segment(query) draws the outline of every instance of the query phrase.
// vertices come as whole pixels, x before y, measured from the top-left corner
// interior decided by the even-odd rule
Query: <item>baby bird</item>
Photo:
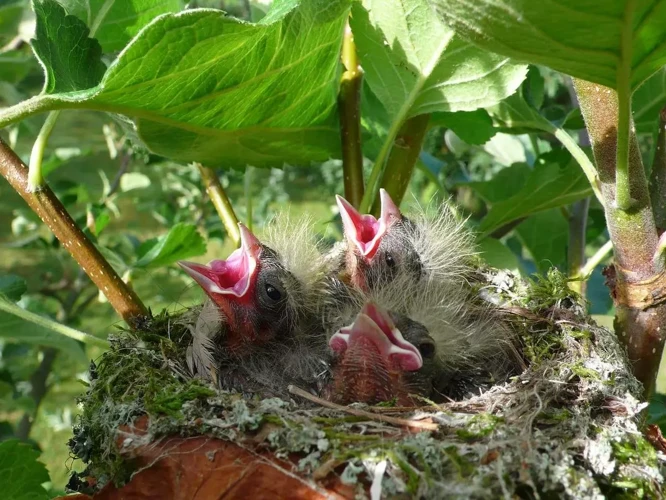
[[[351,324],[340,328],[328,341],[333,354],[331,383],[324,389],[324,397],[340,404],[359,402],[371,404],[392,400],[403,406],[411,406],[416,404],[414,397],[420,395],[430,397],[433,385],[433,376],[436,371],[435,343],[423,326],[402,315],[388,312],[373,302],[367,302]]]
[[[295,223],[283,215],[277,224],[271,224],[267,232],[267,243],[263,243],[243,225],[239,223],[242,245],[225,260],[214,260],[207,265],[179,261],[180,266],[203,288],[209,299],[196,313],[198,317],[184,320],[188,325],[192,324],[193,341],[188,358],[191,370],[210,379],[210,370],[220,363],[216,358],[245,358],[252,352],[276,339],[286,339],[295,335],[310,335],[319,323],[316,319],[317,301],[325,279],[323,258],[308,221],[304,220]]]

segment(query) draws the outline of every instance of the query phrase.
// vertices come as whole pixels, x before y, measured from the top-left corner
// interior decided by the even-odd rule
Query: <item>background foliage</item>
[[[583,228],[585,255],[594,256],[608,240],[603,211],[578,163],[557,137],[567,136],[589,156],[582,120],[568,77],[547,67],[522,65],[469,44],[435,18],[422,0],[395,2],[395,9],[377,7],[385,1],[279,0],[270,12],[265,2],[200,0],[188,5],[227,10],[229,18],[212,11],[178,14],[185,6],[180,0],[132,0],[111,3],[94,0],[36,1],[34,11],[25,0],[1,0],[0,17],[0,106],[8,108],[29,101],[28,118],[0,132],[26,162],[46,115],[35,112],[62,110],[44,156],[43,172],[53,190],[115,268],[153,310],[176,309],[201,301],[201,295],[172,263],[185,257],[205,261],[227,255],[233,247],[203,189],[199,170],[187,162],[198,161],[216,168],[240,219],[259,229],[274,212],[285,209],[314,216],[323,237],[330,242],[341,237],[333,195],[344,191],[335,101],[341,72],[338,59],[341,31],[350,8],[358,53],[365,72],[362,106],[365,175],[371,178],[372,160],[387,159],[386,145],[406,119],[430,113],[426,137],[402,207],[451,201],[478,233],[478,245],[488,263],[526,275],[556,267],[571,273],[568,252],[572,214],[589,202],[589,216]],[[101,354],[104,342],[82,342],[38,327],[0,311],[0,473],[13,466],[1,458],[10,448],[23,454],[32,481],[47,482],[50,493],[64,490],[68,469],[81,467],[69,460],[66,446],[77,411],[76,400],[86,382],[89,362]],[[3,180],[0,191],[0,300],[104,339],[118,321],[115,312],[20,197]],[[634,93],[634,117],[643,155],[649,158],[656,139],[658,112],[666,102],[666,80],[661,70]],[[614,310],[601,274],[606,255],[590,275],[586,292],[592,314],[602,323],[611,324]],[[36,460],[36,452],[12,439],[28,440],[47,465],[50,480]],[[565,46],[561,55],[546,51],[542,63],[573,57]],[[638,75],[655,68],[631,67],[627,80],[633,85]],[[614,81],[601,60],[593,76]],[[659,395],[652,412],[657,420],[666,414]],[[133,116],[137,127],[131,128],[121,114]],[[613,43],[612,33],[596,44]],[[590,41],[572,40],[579,47]]]

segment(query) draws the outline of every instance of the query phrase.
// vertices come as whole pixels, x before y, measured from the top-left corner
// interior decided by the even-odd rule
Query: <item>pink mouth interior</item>
[[[381,238],[386,231],[387,224],[380,220],[369,214],[362,215],[350,204],[343,198],[338,196],[337,200],[345,231],[347,238],[352,240],[356,244],[362,255],[370,259],[376,254]]]
[[[352,325],[342,328],[330,338],[329,345],[333,351],[341,354],[352,344],[363,338],[371,340],[385,359],[397,362],[401,369],[408,371],[417,371],[423,366],[423,361],[420,353],[414,345],[404,339],[401,333],[396,327],[387,313],[374,304],[368,303],[359,314]]]

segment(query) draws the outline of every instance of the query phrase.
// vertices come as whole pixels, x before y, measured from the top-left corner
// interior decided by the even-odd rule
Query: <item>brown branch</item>
[[[215,171],[210,168],[197,163],[206,191],[218,214],[229,236],[234,242],[237,247],[240,243],[240,234],[238,226],[238,219],[233,209],[233,207]]]
[[[616,206],[616,152],[619,114],[617,94],[611,89],[576,79],[574,83],[591,141],[605,203],[605,211],[608,228],[614,246],[615,258],[614,271],[609,274],[609,282],[616,307],[615,329],[621,342],[625,345],[634,373],[644,386],[644,395],[647,399],[652,393],[661,358],[666,330],[666,306],[662,302],[644,300],[658,295],[663,283],[663,261],[654,258],[658,245],[658,235],[653,216],[647,182],[636,137],[632,132],[630,139],[628,174],[630,197],[634,200],[630,209],[621,209]]]
[[[393,147],[387,161],[382,179],[382,187],[386,190],[397,205],[401,203],[410,181],[421,150],[424,138],[428,128],[430,114],[425,114],[413,117],[405,121],[401,127],[394,142]],[[379,200],[376,200],[372,211],[376,215],[379,211]]]
[[[338,99],[338,106],[341,132],[344,186],[345,197],[354,207],[359,208],[364,192],[363,167],[363,157],[361,143],[361,126],[360,117],[361,95],[363,76],[363,71],[358,62],[353,36],[350,26],[346,24],[342,50],[342,62],[345,68],[342,78]]]
[[[148,315],[148,311],[133,290],[125,283],[73,220],[62,204],[47,185],[40,190],[32,193],[28,191],[28,168],[0,137],[0,173],[23,198],[30,207],[50,229],[99,289],[104,293],[112,306],[131,327],[135,326],[137,320]]]
[[[336,410],[356,416],[363,417],[368,419],[405,427],[410,427],[425,430],[437,430],[440,425],[433,423],[416,421],[403,419],[356,409],[344,406],[322,399],[307,392],[295,386],[290,385],[287,390],[293,394],[325,407]]]
[[[666,107],[659,112],[659,129],[652,166],[649,184],[650,197],[652,204],[653,212],[657,228],[661,231],[666,230]]]

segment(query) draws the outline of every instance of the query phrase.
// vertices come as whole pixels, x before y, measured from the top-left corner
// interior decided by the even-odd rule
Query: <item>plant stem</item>
[[[41,170],[43,158],[44,150],[60,113],[60,111],[51,111],[48,115],[33,145],[29,163],[28,186],[28,191],[33,192],[39,190],[44,185],[44,181]]]
[[[588,212],[591,198],[587,197],[574,203],[569,214],[569,231],[567,257],[568,269],[568,276],[574,280],[569,282],[570,288],[585,297],[586,289],[586,283],[584,279],[585,274],[582,271],[585,261],[586,235]]]
[[[357,209],[362,201],[364,192],[363,171],[363,157],[361,145],[361,127],[360,116],[361,94],[363,78],[363,72],[358,62],[352,31],[348,23],[346,24],[342,50],[342,60],[345,70],[342,76],[340,90],[338,98],[338,108],[340,117],[341,141],[345,198]]]
[[[246,169],[244,181],[244,187],[246,202],[246,225],[250,231],[252,231],[253,221],[253,209],[252,186],[252,179],[254,171],[254,167],[248,165]]]
[[[198,163],[196,164],[199,170],[208,195],[216,210],[221,219],[227,233],[237,247],[240,243],[240,234],[238,226],[238,219],[234,211],[231,203],[224,189],[219,180],[219,178],[213,169],[204,166]]]
[[[575,80],[574,84],[592,144],[601,186],[601,192],[605,201],[605,213],[611,241],[614,247],[615,263],[609,282],[616,307],[615,330],[620,340],[625,346],[635,374],[644,386],[644,397],[648,399],[653,390],[664,343],[662,329],[666,334],[666,305],[660,298],[660,291],[666,287],[666,276],[661,259],[653,260],[658,244],[658,235],[654,221],[647,184],[637,140],[634,134],[629,132],[627,176],[626,185],[616,181],[616,165],[620,114],[625,115],[617,94],[612,90],[583,80]],[[628,211],[616,203],[616,188],[628,190],[631,186],[632,206]]]
[[[35,403],[35,408],[30,412],[24,413],[16,428],[15,436],[21,440],[26,440],[29,436],[40,405],[47,392],[48,387],[46,383],[58,353],[55,348],[43,348],[43,356],[38,368],[32,375],[30,379],[31,390],[30,391],[30,396]]]
[[[649,190],[656,226],[661,231],[666,230],[666,107],[660,111],[659,118],[659,129],[653,158],[649,184]]]
[[[393,147],[387,161],[382,181],[382,187],[387,190],[393,201],[399,206],[409,185],[415,166],[419,156],[430,118],[429,113],[408,119],[400,129],[395,139]],[[377,199],[373,207],[373,213],[379,213],[379,204]]]
[[[587,280],[597,266],[609,255],[613,248],[613,244],[611,240],[609,240],[601,247],[597,251],[593,256],[589,258],[583,267],[581,267],[579,276],[580,276],[582,280]]]
[[[48,95],[39,95],[23,101],[15,105],[0,111],[0,129],[33,115],[41,112],[53,110],[58,103],[55,99]]]
[[[48,186],[44,186],[40,191],[33,193],[28,192],[28,169],[14,152],[0,138],[0,174],[5,177],[17,193],[21,195],[30,207],[50,229],[95,284],[105,295],[114,309],[132,327],[136,327],[136,321],[148,315],[148,311],[133,290],[125,284],[99,251],[76,224],[61,203]]]
[[[555,136],[574,158],[578,162],[587,178],[593,190],[596,197],[603,206],[605,202],[604,198],[601,193],[600,186],[600,181],[595,167],[587,155],[576,142],[564,129],[557,128],[552,132]]]

